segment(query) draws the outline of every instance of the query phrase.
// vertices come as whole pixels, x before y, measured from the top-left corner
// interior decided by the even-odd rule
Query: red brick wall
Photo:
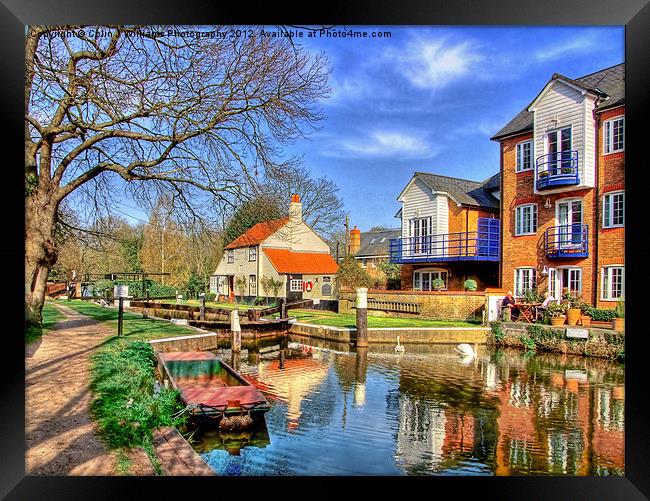
[[[602,267],[611,264],[624,264],[625,238],[625,228],[603,228],[603,196],[606,192],[621,190],[625,188],[625,152],[604,154],[603,135],[603,121],[625,114],[623,106],[599,113],[598,144],[598,157],[599,161],[598,170],[598,246],[597,281],[598,300],[597,305],[601,308],[612,308],[616,307],[616,301],[601,301],[602,277]]]
[[[538,291],[548,290],[548,278],[540,273],[545,265],[549,267],[573,266],[582,268],[582,296],[585,301],[592,302],[594,289],[593,252],[595,237],[593,215],[595,189],[585,189],[554,194],[534,194],[534,171],[516,172],[516,144],[524,140],[533,138],[531,132],[501,141],[503,164],[503,177],[501,191],[501,198],[503,206],[502,223],[502,289],[514,291],[514,279],[515,269],[521,267],[531,267],[537,270]],[[556,225],[555,213],[557,199],[580,198],[583,203],[583,223],[589,224],[589,257],[582,259],[547,259],[545,253],[545,229]],[[536,235],[515,236],[515,208],[521,204],[537,203],[538,222]],[[548,209],[544,207],[547,198],[551,205]]]
[[[407,264],[401,266],[401,290],[412,290],[413,286],[413,272],[418,269],[429,268],[439,268],[451,272],[451,277],[448,277],[448,290],[453,291],[464,291],[464,281],[469,278],[474,279],[477,283],[477,290],[481,291],[489,287],[496,287],[498,280],[498,263],[494,262],[456,262],[452,263]]]

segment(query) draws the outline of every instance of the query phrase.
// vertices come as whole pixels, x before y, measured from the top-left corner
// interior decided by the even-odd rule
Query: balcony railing
[[[583,258],[588,257],[588,225],[584,224],[574,224],[570,225],[556,226],[547,229],[545,233],[545,250],[547,258]]]
[[[555,187],[578,185],[580,182],[579,176],[578,161],[578,150],[568,150],[559,152],[542,155],[536,159],[536,182],[537,190],[549,189]]]
[[[444,261],[498,261],[500,252],[500,220],[491,218],[478,218],[477,231],[462,232],[393,239],[390,240],[390,261],[396,263],[410,263]]]

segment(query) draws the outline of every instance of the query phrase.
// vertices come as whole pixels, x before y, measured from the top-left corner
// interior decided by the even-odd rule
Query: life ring
[[[307,281],[309,282],[305,282],[305,291],[310,292],[312,290],[313,286],[311,281]]]

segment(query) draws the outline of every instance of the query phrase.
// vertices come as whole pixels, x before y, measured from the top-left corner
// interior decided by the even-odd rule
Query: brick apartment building
[[[497,174],[482,182],[473,181],[421,172],[416,172],[397,198],[403,204],[396,216],[401,219],[401,238],[390,239],[390,261],[402,264],[402,275],[401,288],[405,290],[426,291],[433,290],[433,281],[438,278],[444,282],[443,290],[464,290],[464,280],[475,279],[479,291],[498,284],[499,236],[499,175]]]
[[[575,79],[555,73],[534,100],[491,139],[499,142],[501,147],[501,237],[500,286],[521,296],[526,288],[534,288],[541,292],[548,290],[557,298],[565,287],[596,307],[613,308],[619,298],[624,298],[625,282],[624,240],[625,236],[625,149],[624,132],[625,112],[624,101],[625,65],[621,64]]]

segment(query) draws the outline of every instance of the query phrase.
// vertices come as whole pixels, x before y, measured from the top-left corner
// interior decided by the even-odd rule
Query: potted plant
[[[566,308],[564,304],[550,303],[548,306],[547,310],[550,320],[552,326],[560,326],[565,323],[566,315],[565,317]]]
[[[580,303],[580,299],[571,295],[565,287],[565,291],[563,294],[562,302],[566,305],[566,309],[567,325],[577,325],[580,319],[581,315]]]
[[[613,320],[613,329],[618,332],[623,332],[625,329],[625,324],[624,320],[625,314],[624,299],[619,299],[618,303],[615,310],[615,317]]]
[[[591,305],[581,300],[579,305],[581,312],[580,322],[582,326],[587,327],[591,326],[591,318],[590,313],[591,309]]]
[[[472,279],[469,279],[464,282],[464,286],[465,290],[470,291],[476,291],[477,287],[477,283],[476,281]]]
[[[433,289],[437,291],[439,291],[443,289],[444,287],[444,282],[441,278],[437,278],[433,280],[431,284]]]

